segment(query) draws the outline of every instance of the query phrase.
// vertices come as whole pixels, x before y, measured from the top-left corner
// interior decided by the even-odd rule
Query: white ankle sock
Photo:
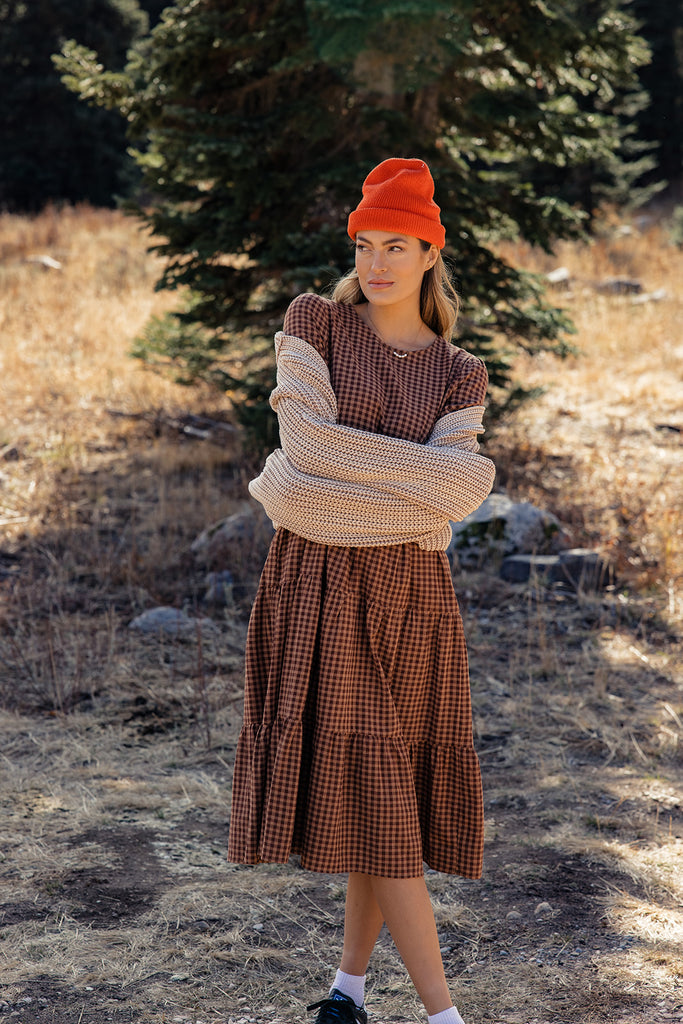
[[[344,973],[338,969],[331,989],[336,989],[345,995],[349,996],[358,1007],[362,1007],[364,1002],[364,997],[365,975],[361,976],[357,976]],[[443,1022],[443,1024],[448,1024],[448,1022]]]
[[[428,1024],[464,1024],[464,1023],[457,1009],[453,1006],[434,1015],[428,1016]]]

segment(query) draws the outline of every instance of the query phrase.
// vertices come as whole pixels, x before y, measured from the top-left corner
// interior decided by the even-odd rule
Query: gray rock
[[[501,577],[509,582],[522,583],[528,581],[532,576],[541,577],[548,582],[559,566],[559,557],[555,555],[544,556],[540,555],[520,554],[507,557],[503,560],[500,571]]]
[[[224,570],[219,572],[212,572],[206,575],[205,582],[207,589],[203,599],[206,603],[221,607],[232,606],[234,597],[233,593],[234,579],[232,573],[228,570]]]
[[[614,573],[612,567],[596,552],[589,549],[569,549],[557,555],[544,556],[540,555],[520,554],[506,557],[501,565],[500,576],[510,582],[526,582],[533,576],[538,577],[542,582],[559,584],[575,591],[597,591],[614,583]]]
[[[613,568],[604,558],[595,551],[588,549],[576,548],[563,551],[559,558],[559,566],[557,571],[556,582],[567,583],[573,590],[599,590],[615,583],[615,576]]]
[[[596,290],[601,293],[622,295],[629,294],[634,295],[642,292],[642,283],[634,279],[619,277],[612,277],[603,280],[596,285]]]
[[[253,502],[244,502],[240,511],[207,527],[192,543],[191,550],[198,562],[218,571],[229,570],[235,579],[241,580],[261,570],[274,530],[271,522],[260,504]]]
[[[511,555],[520,552],[534,552],[540,554],[555,553],[566,546],[567,538],[558,519],[554,515],[527,502],[515,503],[504,493],[492,493],[477,510],[460,522],[452,524],[452,541],[448,552],[451,560],[455,554],[463,566],[477,565],[485,556],[494,554]]]
[[[166,606],[161,606],[144,612],[129,623],[129,628],[149,635],[160,636],[183,640],[196,640],[199,632],[204,636],[221,632],[215,623],[209,618],[205,617],[193,618],[177,608]]]
[[[557,550],[557,542],[563,533],[560,521],[551,513],[526,502],[513,504],[506,517],[505,534],[508,550],[526,552],[546,553]]]

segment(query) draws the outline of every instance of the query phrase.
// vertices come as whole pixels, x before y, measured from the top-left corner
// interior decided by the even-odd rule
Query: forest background
[[[682,13],[680,3],[340,2],[185,0],[171,7],[132,0],[0,0],[0,808],[0,1011],[34,1023],[303,1021],[306,1003],[323,992],[339,954],[343,879],[308,876],[291,865],[251,871],[224,863],[231,766],[240,720],[244,632],[263,549],[256,535],[211,560],[192,547],[203,527],[245,510],[246,484],[274,439],[264,414],[272,366],[272,336],[292,293],[322,287],[349,263],[344,215],[368,166],[407,143],[434,166],[463,304],[458,342],[483,353],[493,374],[486,451],[497,462],[497,489],[555,513],[572,545],[599,550],[617,576],[601,591],[502,581],[496,555],[455,573],[471,656],[475,735],[485,783],[487,832],[485,875],[476,883],[429,874],[448,975],[466,1021],[657,1024],[680,1019],[683,916],[683,678],[681,674],[683,539],[680,458],[683,343],[681,184]],[[370,969],[369,1003],[376,1020],[421,1020],[422,1011],[385,935]],[[202,620],[186,634],[144,636],[129,626],[139,614],[160,604]]]

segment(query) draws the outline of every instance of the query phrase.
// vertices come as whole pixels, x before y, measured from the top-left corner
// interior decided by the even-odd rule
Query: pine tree
[[[178,0],[135,54],[123,76],[101,72],[94,54],[72,46],[61,63],[71,86],[89,100],[119,107],[128,119],[132,136],[144,144],[138,155],[147,188],[156,198],[151,211],[140,211],[160,239],[157,250],[168,259],[160,287],[187,286],[192,300],[174,326],[152,324],[142,346],[148,359],[171,360],[187,378],[207,378],[241,394],[243,414],[263,406],[272,375],[271,338],[291,297],[304,289],[322,290],[352,262],[344,225],[369,167],[389,155],[420,156],[430,164],[464,303],[458,342],[486,358],[497,400],[515,401],[520,392],[510,383],[508,358],[513,349],[566,351],[570,325],[563,313],[545,302],[541,281],[512,267],[494,253],[500,237],[522,237],[549,250],[556,239],[580,234],[582,215],[559,196],[534,189],[532,172],[547,166],[566,168],[608,160],[619,142],[619,123],[610,111],[610,99],[637,86],[636,70],[647,54],[619,0],[562,3],[459,0],[257,0]]]
[[[121,175],[127,160],[125,129],[119,116],[85,106],[65,89],[50,57],[69,39],[76,35],[99,52],[110,68],[123,68],[130,44],[147,30],[147,20],[134,0],[8,0],[0,0],[0,209],[36,211],[49,201],[84,201],[111,206],[114,191],[122,185]]]
[[[640,76],[643,87],[648,91],[651,101],[648,107],[639,111],[637,116],[639,133],[643,139],[658,143],[657,160],[658,174],[680,188],[683,171],[683,2],[679,0],[634,0],[632,9],[641,24],[640,31],[652,48],[652,61],[642,69]]]
[[[159,21],[162,11],[169,5],[168,0],[138,0],[140,8],[148,15],[149,23],[153,26]]]

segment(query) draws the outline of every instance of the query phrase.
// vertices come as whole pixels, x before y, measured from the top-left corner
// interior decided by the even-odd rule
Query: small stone
[[[219,632],[219,629],[213,621],[207,617],[195,618],[189,616],[180,609],[167,606],[161,606],[144,612],[129,623],[129,629],[156,636],[163,636],[181,640],[196,640],[198,633],[205,635]]]
[[[668,298],[668,293],[663,287],[652,292],[635,295],[631,300],[632,305],[640,305],[652,302],[658,302]]]
[[[510,928],[520,928],[523,924],[523,918],[522,914],[515,910],[512,910],[506,914],[506,922]]]
[[[537,905],[535,909],[534,914],[536,918],[546,918],[552,916],[553,910],[552,906],[548,902],[544,901]]]
[[[642,292],[642,283],[635,279],[619,277],[611,277],[603,280],[596,285],[596,290],[601,293],[606,294],[622,295],[629,294],[638,294]]]
[[[25,258],[25,262],[41,266],[47,270],[62,270],[62,263],[54,258],[47,254],[36,254],[34,255],[30,255]]]
[[[571,278],[570,270],[565,266],[560,266],[547,274],[546,277],[547,280],[553,287],[569,289]]]

